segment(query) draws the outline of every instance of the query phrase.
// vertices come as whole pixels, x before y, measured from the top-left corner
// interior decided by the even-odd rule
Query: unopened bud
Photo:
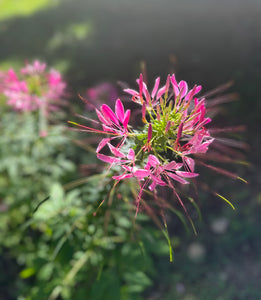
[[[171,121],[168,121],[168,122],[165,128],[165,134],[168,132],[171,126]]]
[[[142,105],[142,120],[145,124],[146,122],[146,105],[145,101]]]
[[[149,123],[148,132],[148,143],[149,143],[152,137],[152,127],[151,123]]]

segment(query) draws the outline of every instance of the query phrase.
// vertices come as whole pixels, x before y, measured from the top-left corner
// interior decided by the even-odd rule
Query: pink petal
[[[151,100],[150,95],[147,89],[147,87],[145,91],[146,92],[144,92],[147,104],[151,105],[149,104],[151,104]]]
[[[168,92],[169,88],[170,79],[170,75],[168,75],[167,78],[165,88],[166,86],[165,93]]]
[[[147,86],[145,82],[144,83],[143,78],[141,82],[142,84],[142,91],[144,94],[147,89]],[[140,78],[139,78],[137,79],[136,80],[137,84],[140,85]]]
[[[185,157],[184,155],[183,160],[185,163],[184,162],[185,167],[187,164],[187,166],[192,173],[194,171],[195,163],[193,159],[189,157]]]
[[[150,179],[158,185],[164,186],[167,184],[165,182],[158,177],[151,174],[150,178],[152,178]]]
[[[124,89],[124,92],[128,93],[134,96],[139,96],[139,93],[136,91],[132,89]]]
[[[28,92],[28,87],[26,82],[25,81],[21,81],[20,83],[20,87],[22,91],[27,92]]]
[[[115,107],[115,111],[117,116],[121,123],[123,123],[124,117],[124,107],[121,101],[119,100],[121,99],[117,99],[116,102]]]
[[[204,105],[205,105],[205,99],[204,98],[199,101],[198,102],[198,98],[194,98],[195,104],[195,108],[193,109],[197,112],[198,112],[201,106]]]
[[[153,191],[157,185],[155,182],[152,182],[152,183],[149,187],[150,190]]]
[[[165,92],[166,90],[166,85],[163,86],[163,87],[159,89],[157,95],[156,99],[158,100]]]
[[[8,72],[8,78],[9,76],[8,80],[13,81],[18,81],[18,79],[16,75],[16,74],[13,69],[10,69]]]
[[[149,164],[154,167],[157,167],[155,166],[160,165],[160,163],[156,156],[152,155],[149,155],[148,160],[148,164]]]
[[[112,127],[104,125],[102,125],[104,131],[107,132],[114,132],[115,133],[116,132]]]
[[[125,157],[125,155],[115,147],[113,145],[109,144],[108,145],[111,151],[114,155],[118,157],[123,157],[121,158]]]
[[[136,171],[133,173],[134,176],[140,179],[144,179],[142,178],[146,177],[150,175],[150,172],[146,170],[142,169],[140,169]]]
[[[171,126],[171,121],[168,121],[168,122],[165,128],[165,134],[168,132]]]
[[[200,174],[196,173],[189,172],[183,171],[176,171],[176,174],[182,177],[188,178],[192,178],[197,176]]]
[[[126,165],[122,165],[122,168],[126,170],[127,170],[127,171],[132,173],[133,169],[134,168]],[[127,162],[127,161],[126,160],[126,162]]]
[[[211,122],[212,121],[211,118],[205,118],[202,122],[198,124],[194,130],[197,130],[203,127],[203,125],[205,125]]]
[[[101,112],[97,109],[96,108],[96,112],[98,117],[100,121],[106,125],[112,125],[112,124],[111,120],[104,117]]]
[[[175,96],[175,98],[177,98],[180,92],[179,89],[177,82],[175,78],[175,77],[174,73],[170,78],[170,80],[172,84]]]
[[[112,178],[116,180],[121,180],[127,178],[133,177],[133,174],[127,173],[129,174],[124,174],[117,176],[113,176]]]
[[[202,87],[200,86],[195,85],[192,90],[189,91],[185,98],[187,100],[191,100],[196,94],[200,92]]]
[[[128,109],[125,113],[123,123],[124,128],[127,129],[128,124],[130,117],[130,110]]]
[[[179,177],[179,176],[169,172],[166,174],[173,179],[181,183],[182,184],[188,184],[190,183],[181,177]]]
[[[178,96],[179,98],[180,91],[178,87],[179,86],[173,86],[175,96],[175,100]]]
[[[208,149],[208,146],[214,141],[214,137],[213,139],[211,139],[205,142],[198,147],[196,151],[198,153],[206,153]]]
[[[128,153],[127,158],[133,161],[135,160],[135,153],[133,149],[129,149]]]
[[[195,91],[195,94],[199,93],[201,91],[202,87],[202,86],[199,85],[199,87],[198,85]]]
[[[46,64],[45,63],[41,64],[38,60],[36,60],[33,65],[33,66],[35,69],[35,71],[42,72],[45,70],[46,66]]]
[[[200,115],[199,122],[200,124],[203,120],[205,116],[206,110],[205,106],[202,105],[200,109]]]
[[[163,87],[159,89],[157,95],[157,99],[159,99],[163,94],[167,93],[169,89],[169,85],[170,75],[168,75],[166,82],[166,83]]]
[[[119,125],[118,119],[117,118],[113,111],[112,111],[110,107],[105,104],[104,104],[101,106],[101,110],[104,116],[107,120],[109,119],[114,122],[114,123]]]
[[[177,138],[176,139],[176,140],[177,145],[181,137],[183,129],[183,123],[181,123],[178,128]]]
[[[171,161],[171,162],[163,166],[163,169],[166,170],[172,170],[176,169],[177,163],[175,161]]]
[[[181,82],[180,80],[179,86],[180,92],[181,90],[181,95],[180,97],[182,98],[186,95],[188,90],[188,86],[186,82],[182,80]]]
[[[159,85],[160,81],[160,77],[157,77],[155,81],[154,87],[152,93],[151,92],[151,97],[154,98],[156,94],[156,93],[158,90]]]
[[[106,138],[102,139],[98,146],[96,150],[96,153],[100,152],[101,149],[106,145],[107,145],[107,143],[112,139],[110,138]]]
[[[183,163],[177,163],[176,168],[176,169],[180,169],[183,165]]]
[[[121,160],[114,157],[108,156],[101,154],[97,154],[97,158],[105,162],[109,163],[113,164],[111,163],[121,162]]]
[[[190,90],[187,94],[185,98],[185,100],[191,100],[195,94],[196,88],[197,87],[196,85],[193,87],[194,88]]]
[[[174,88],[174,86],[178,86],[176,79],[174,74],[172,74],[172,77],[171,75],[170,80],[173,86]]]

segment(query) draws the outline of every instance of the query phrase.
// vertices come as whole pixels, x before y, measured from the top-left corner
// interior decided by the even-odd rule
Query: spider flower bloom
[[[112,178],[118,182],[130,178],[135,178],[141,187],[136,201],[138,209],[143,190],[149,188],[156,196],[156,191],[159,186],[166,186],[172,189],[179,202],[187,214],[186,208],[177,192],[179,185],[189,184],[191,179],[200,176],[195,171],[197,163],[234,178],[240,178],[220,168],[205,164],[201,161],[209,151],[209,146],[213,143],[214,139],[207,127],[212,120],[207,116],[206,99],[198,96],[202,86],[195,85],[191,90],[183,79],[178,82],[174,75],[168,75],[164,85],[160,88],[160,78],[156,78],[153,90],[149,92],[141,74],[137,80],[139,91],[128,89],[124,91],[132,95],[131,100],[140,104],[140,117],[144,125],[140,128],[133,128],[129,124],[130,110],[125,111],[122,102],[117,98],[114,111],[104,103],[96,112],[102,126],[102,131],[76,124],[91,132],[101,133],[109,135],[102,139],[96,150],[97,158],[109,164],[109,169],[116,171]],[[109,155],[100,152],[106,145],[109,151]],[[118,168],[113,169],[114,165]]]
[[[194,96],[200,91],[201,87],[195,85],[193,89],[189,90],[186,81],[177,82],[174,75],[168,76],[165,85],[159,89],[160,78],[156,79],[154,87],[150,95],[149,92],[141,74],[137,81],[139,85],[139,92],[132,90],[127,90],[133,97],[131,99],[142,104],[142,118],[145,123],[144,128],[132,131],[128,125],[130,117],[130,110],[125,111],[122,102],[117,98],[114,111],[104,103],[96,112],[102,126],[102,131],[97,130],[80,125],[89,131],[94,132],[107,133],[110,137],[103,138],[96,149],[97,157],[105,162],[110,163],[111,167],[115,164],[120,165],[125,173],[121,175],[113,177],[118,180],[130,177],[136,177],[140,180],[148,180],[152,182],[150,186],[152,190],[158,185],[168,184],[171,178],[182,184],[189,182],[182,177],[191,178],[199,174],[194,173],[195,162],[191,155],[199,153],[205,153],[213,140],[206,128],[204,126],[212,120],[206,116],[205,99],[198,99]],[[112,155],[107,156],[99,152],[107,145]],[[111,143],[115,138],[120,138],[120,141],[115,148]],[[129,150],[134,151],[133,160],[129,160]],[[170,165],[174,168],[174,163],[178,169],[167,169]],[[177,170],[184,167],[183,171]]]
[[[46,71],[46,64],[40,62],[36,60],[33,64],[28,64],[17,73],[11,68],[1,79],[2,93],[7,97],[7,104],[15,110],[22,111],[35,111],[44,107],[45,113],[51,110],[56,110],[62,102],[61,99],[64,95],[66,85],[59,72],[53,69]]]

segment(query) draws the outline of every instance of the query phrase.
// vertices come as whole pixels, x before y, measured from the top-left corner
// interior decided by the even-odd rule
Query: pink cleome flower
[[[185,178],[192,178],[199,175],[193,171],[195,164],[193,159],[187,156],[191,154],[207,152],[207,147],[213,140],[203,126],[211,120],[205,117],[205,113],[204,100],[194,100],[194,109],[191,109],[188,105],[200,88],[196,86],[188,92],[187,84],[183,81],[176,83],[175,76],[168,76],[167,81],[163,88],[158,91],[159,81],[158,77],[151,95],[149,95],[146,84],[142,81],[142,75],[137,81],[140,87],[140,93],[128,89],[127,92],[133,94],[133,100],[142,104],[143,115],[145,110],[145,114],[150,111],[150,120],[144,122],[148,123],[147,138],[144,139],[144,144],[139,148],[134,142],[127,145],[133,145],[133,149],[125,146],[125,142],[142,136],[145,133],[129,133],[126,121],[129,117],[126,120],[127,111],[124,115],[124,109],[120,100],[116,100],[115,110],[116,114],[106,105],[102,105],[100,110],[96,110],[98,117],[102,123],[103,131],[112,134],[116,134],[117,137],[121,136],[121,140],[117,147],[113,146],[110,142],[116,137],[104,138],[97,147],[97,157],[101,160],[110,164],[110,168],[114,165],[120,165],[123,170],[123,174],[113,176],[113,178],[119,181],[127,178],[134,177],[139,181],[144,180],[151,190],[154,190],[157,185],[170,185],[171,179],[184,185],[189,183]],[[159,105],[164,94],[166,103],[167,101],[170,87],[170,81],[175,92],[175,106],[170,108],[165,104],[165,110],[169,110],[167,114]],[[174,160],[170,161],[166,153],[164,159],[157,157],[157,152],[162,151],[160,147],[172,149],[177,159],[181,158],[182,163],[178,163]],[[113,156],[104,155],[99,152],[106,144]],[[142,149],[143,163],[139,157],[141,148]],[[145,94],[145,100],[140,96]],[[178,170],[184,166],[184,171]],[[148,154],[154,151],[155,155]]]
[[[46,64],[40,63],[37,59],[33,64],[27,64],[25,68],[22,68],[18,74],[11,68],[1,79],[2,93],[7,97],[7,104],[17,111],[34,111],[40,109],[40,107],[45,106],[47,111],[57,109],[57,105],[61,103],[61,99],[64,95],[66,85],[59,72],[53,69],[46,71]]]
[[[141,105],[140,114],[144,127],[134,129],[129,125],[130,115],[130,110],[125,111],[121,100],[117,99],[115,106],[115,112],[104,103],[96,112],[102,126],[102,130],[95,129],[71,122],[83,128],[87,131],[109,135],[102,139],[96,150],[97,158],[109,164],[109,170],[117,165],[116,174],[111,177],[118,182],[130,178],[135,178],[141,187],[136,202],[138,211],[139,203],[143,190],[147,188],[155,193],[158,186],[166,186],[172,189],[186,213],[187,212],[176,190],[178,184],[189,184],[191,179],[200,175],[195,170],[198,155],[206,154],[214,140],[206,126],[212,121],[207,115],[205,98],[195,97],[201,91],[201,86],[196,85],[190,90],[186,81],[177,82],[174,74],[168,76],[164,85],[160,87],[160,77],[156,79],[153,89],[149,92],[141,74],[138,80],[139,92],[128,88],[124,91],[132,96],[131,100]],[[106,145],[111,154],[100,153]],[[222,170],[212,166],[213,170]]]
[[[189,156],[198,153],[205,153],[213,140],[204,126],[212,120],[210,118],[206,118],[205,99],[198,99],[194,97],[200,90],[201,86],[196,86],[192,89],[188,91],[188,84],[184,81],[177,82],[174,75],[168,77],[165,85],[159,89],[160,78],[157,78],[151,94],[150,95],[141,75],[137,81],[139,85],[140,91],[138,92],[129,89],[125,91],[133,96],[132,100],[142,105],[142,117],[145,124],[145,128],[132,133],[128,124],[130,117],[130,110],[125,111],[121,101],[118,98],[115,105],[115,113],[104,103],[99,110],[95,109],[102,126],[103,131],[77,124],[88,131],[106,134],[110,136],[102,139],[97,148],[97,158],[110,164],[110,168],[114,165],[121,165],[124,174],[112,176],[118,181],[135,176],[138,180],[146,180],[152,191],[158,185],[169,185],[171,179],[184,184],[190,183],[185,178],[191,178],[199,175],[194,172],[195,161]],[[113,156],[99,153],[107,145],[112,155]],[[121,138],[116,146],[112,145],[112,140]],[[178,170],[183,167],[184,171]],[[153,151],[154,155],[150,154]]]

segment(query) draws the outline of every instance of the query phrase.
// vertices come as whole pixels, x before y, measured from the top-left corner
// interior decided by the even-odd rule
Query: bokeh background
[[[174,263],[169,263],[167,256],[159,258],[155,257],[155,272],[152,285],[142,293],[142,299],[170,299],[199,300],[208,299],[257,300],[261,298],[260,284],[261,272],[260,214],[261,210],[260,175],[260,124],[261,40],[261,2],[257,0],[222,0],[218,1],[204,0],[164,0],[160,1],[152,0],[43,0],[39,1],[25,0],[0,0],[0,69],[5,70],[11,67],[20,67],[27,61],[38,59],[44,61],[62,71],[68,83],[72,102],[76,105],[79,100],[77,94],[101,82],[124,82],[134,87],[142,66],[146,65],[148,80],[151,86],[156,76],[166,77],[168,73],[175,72],[177,78],[186,80],[191,86],[195,83],[201,84],[205,92],[231,80],[235,82],[230,91],[239,93],[239,101],[226,106],[225,116],[228,124],[244,124],[248,127],[244,138],[250,146],[246,153],[250,166],[239,168],[240,176],[250,181],[247,186],[241,183],[223,179],[214,182],[218,187],[223,186],[237,209],[233,211],[223,203],[213,204],[216,199],[207,199],[212,203],[202,207],[203,222],[199,225],[199,236],[185,235],[177,249]],[[1,277],[6,281],[4,274],[8,265],[2,262]]]

